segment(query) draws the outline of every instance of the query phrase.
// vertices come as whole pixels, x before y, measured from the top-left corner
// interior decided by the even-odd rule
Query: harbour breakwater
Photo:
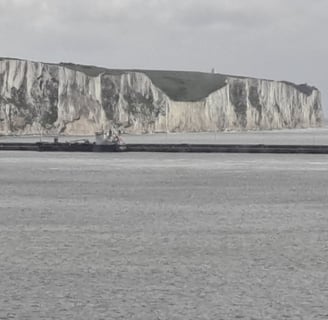
[[[0,143],[0,151],[27,151],[50,152],[154,152],[177,153],[265,153],[288,154],[328,154],[328,145],[275,145],[253,144],[123,144],[97,145],[93,143],[47,143],[39,142],[37,143]]]

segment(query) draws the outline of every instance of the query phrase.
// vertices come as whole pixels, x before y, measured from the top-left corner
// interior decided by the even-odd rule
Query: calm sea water
[[[289,144],[328,145],[328,125],[321,128],[273,130],[261,131],[235,132],[220,132],[198,133],[161,133],[141,135],[130,135],[126,134],[122,135],[122,139],[127,143],[177,143],[222,144]],[[28,142],[49,141],[53,141],[54,137],[52,136],[0,136],[0,142]],[[79,139],[87,139],[91,142],[95,141],[95,136],[59,136],[59,142],[72,141]]]
[[[328,155],[186,154],[82,154],[15,152],[0,152],[0,319],[264,319],[328,319],[328,193]]]

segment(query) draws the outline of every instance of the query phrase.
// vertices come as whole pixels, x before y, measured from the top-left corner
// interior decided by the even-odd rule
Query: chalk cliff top
[[[187,101],[197,101],[206,97],[211,93],[225,86],[227,77],[226,75],[209,73],[184,71],[147,70],[133,69],[110,69],[93,66],[80,65],[69,63],[61,63],[59,64],[71,69],[85,73],[90,76],[97,76],[101,73],[116,74],[120,74],[128,72],[138,72],[146,74],[156,86],[166,93],[172,100]]]
[[[204,99],[211,93],[225,86],[226,84],[226,80],[230,77],[244,79],[253,77],[236,76],[214,73],[183,71],[152,70],[130,69],[112,69],[88,65],[84,65],[62,62],[58,64],[58,65],[77,71],[87,74],[89,76],[95,77],[102,73],[118,75],[130,72],[138,72],[146,74],[154,84],[169,96],[172,100],[181,101],[198,101]],[[286,81],[281,81],[293,87],[308,96],[312,94],[313,90],[317,90],[316,87],[305,84],[296,84]],[[13,58],[0,58],[0,60],[26,60]],[[50,65],[56,65],[52,63],[44,63]]]

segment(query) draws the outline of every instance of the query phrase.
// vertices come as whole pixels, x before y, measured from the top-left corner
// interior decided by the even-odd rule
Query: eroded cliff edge
[[[292,83],[196,72],[128,70],[113,70],[95,67],[70,64],[52,64],[5,58],[0,58],[0,134],[22,134],[38,133],[42,132],[74,134],[92,134],[96,131],[105,130],[113,126],[125,132],[183,131],[242,130],[291,128],[302,127],[316,127],[321,125],[323,116],[322,111],[320,93],[316,88],[306,85],[297,85]]]

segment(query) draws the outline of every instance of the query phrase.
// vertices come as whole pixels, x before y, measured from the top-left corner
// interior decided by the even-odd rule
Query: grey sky
[[[321,90],[323,97],[323,104],[328,115],[328,67],[327,63],[328,51],[328,44],[325,33],[328,29],[328,0],[322,0],[154,0],[0,0],[0,56],[16,57],[48,62],[72,62],[105,66],[113,68],[135,68],[209,71],[215,66],[216,72],[313,84]]]

